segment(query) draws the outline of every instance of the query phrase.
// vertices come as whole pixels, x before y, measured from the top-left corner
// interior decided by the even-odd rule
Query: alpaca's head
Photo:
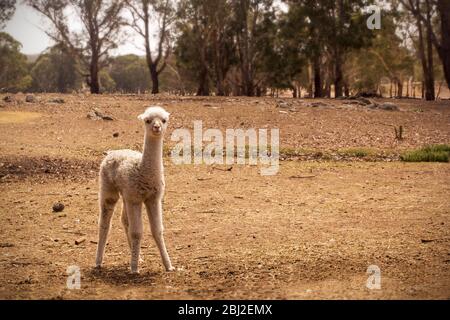
[[[152,137],[159,137],[163,135],[167,127],[170,114],[161,107],[157,106],[151,106],[146,109],[145,112],[138,116],[138,119],[144,122],[145,126],[146,134]]]

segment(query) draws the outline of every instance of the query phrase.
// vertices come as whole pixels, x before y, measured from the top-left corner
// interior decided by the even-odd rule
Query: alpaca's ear
[[[145,117],[145,113],[141,114],[137,117],[137,118],[142,121],[144,121]]]

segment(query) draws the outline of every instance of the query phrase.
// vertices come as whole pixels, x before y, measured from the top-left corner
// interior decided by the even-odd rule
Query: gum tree
[[[120,31],[124,23],[121,13],[124,6],[124,1],[118,0],[26,0],[26,3],[44,16],[51,22],[52,30],[46,32],[56,43],[65,46],[71,53],[75,57],[80,60],[84,68],[88,72],[84,75],[91,92],[95,94],[100,93],[100,71],[107,65],[109,52],[113,49],[116,48],[120,38]],[[76,18],[81,22],[82,29],[78,31],[71,30],[70,21]]]

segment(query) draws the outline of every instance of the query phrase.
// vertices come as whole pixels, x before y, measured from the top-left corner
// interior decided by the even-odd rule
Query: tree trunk
[[[391,99],[392,97],[393,88],[392,84],[392,80],[390,80],[390,86],[389,93]]]
[[[440,48],[438,48],[439,55],[442,61],[444,74],[447,83],[447,87],[450,89],[450,0],[438,0],[437,5],[438,10],[440,15],[441,25],[441,37],[442,39]]]
[[[327,98],[331,98],[331,82],[329,82],[326,84],[325,95]]]
[[[97,60],[94,54],[93,54],[91,59],[90,66],[90,77],[89,81],[90,91],[93,94],[99,94],[100,92],[100,87],[98,73],[99,73],[98,66],[98,58]]]
[[[410,94],[410,80],[408,79],[406,83],[406,97],[409,98]]]
[[[335,98],[341,97],[343,92],[342,93],[343,80],[342,65],[341,56],[339,50],[340,49],[336,49],[335,56],[335,77],[334,81],[335,91]]]
[[[433,31],[430,26],[431,26],[431,10],[429,0],[426,0],[426,5],[427,9],[426,18],[429,23],[427,23],[427,38],[426,36],[427,42],[427,65],[428,69],[427,76],[427,89],[426,100],[435,100],[435,95],[434,74],[433,51],[432,35]]]
[[[199,85],[196,96],[209,96],[209,85],[208,81],[209,81],[207,68],[206,70],[205,66],[201,71],[199,77],[199,81],[198,85]]]
[[[250,97],[254,96],[254,89],[253,80],[251,77],[250,73],[249,68],[245,68],[245,70],[242,74],[242,76],[244,81],[243,85],[244,84],[245,95]]]
[[[225,96],[224,80],[229,68],[229,64],[226,50],[224,47],[226,46],[222,43],[225,41],[223,36],[219,36],[217,29],[213,35],[214,43],[214,67],[216,79],[216,96]]]
[[[342,97],[343,79],[344,81],[342,66],[342,52],[340,43],[336,42],[334,50],[335,57],[335,77],[334,81],[335,89],[335,98]],[[341,35],[344,27],[345,13],[344,4],[344,0],[337,0],[337,6],[338,22],[337,35]]]
[[[429,85],[429,72],[427,62],[427,58],[425,54],[424,41],[422,25],[422,23],[418,17],[417,19],[417,25],[419,36],[419,54],[421,62],[423,74],[422,94],[422,98],[426,97],[424,98],[429,101],[432,95],[432,94],[429,90],[430,86]]]
[[[397,80],[397,97],[400,98],[403,96],[403,84],[401,80]]]
[[[319,98],[323,96],[322,87],[323,85],[321,75],[320,56],[316,55],[313,60],[314,82],[314,98]]]
[[[216,96],[224,96],[225,94],[223,84],[224,80],[223,65],[222,65],[224,62],[219,51],[220,51],[220,47],[221,47],[218,40],[216,38],[215,45],[215,58],[214,63],[216,78]]]
[[[239,56],[239,62],[241,73],[241,78],[244,94],[248,96],[255,96],[254,73],[254,61],[253,63],[254,55],[254,29],[258,13],[255,9],[251,12],[251,2],[246,0],[241,0],[239,3],[239,13],[238,15],[242,23],[239,31],[237,35],[237,40]],[[253,25],[249,26],[249,17],[252,16]]]
[[[155,94],[159,93],[159,81],[158,77],[159,75],[157,71],[157,63],[152,58],[152,54],[150,48],[149,14],[148,9],[148,3],[144,3],[144,32],[146,57],[146,61],[147,65],[150,75],[152,83],[152,89],[151,94]]]
[[[159,77],[158,73],[154,64],[152,64],[150,68],[149,67],[150,71],[152,83],[152,89],[151,93],[154,94],[158,94],[159,92]]]
[[[293,86],[292,90],[292,94],[293,98],[297,98],[298,95],[296,86]]]
[[[225,96],[225,93],[223,83],[223,79],[219,78],[217,79],[216,88],[216,96]]]
[[[350,91],[349,87],[347,83],[344,83],[344,95],[347,97],[351,96],[350,95]]]

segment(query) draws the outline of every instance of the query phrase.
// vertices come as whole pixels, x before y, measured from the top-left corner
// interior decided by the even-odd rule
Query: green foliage
[[[112,60],[111,66],[109,72],[115,84],[115,90],[128,93],[133,92],[143,92],[150,89],[150,85],[151,81],[149,71],[145,59],[131,53],[130,55],[120,56]]]
[[[34,64],[31,70],[31,75],[33,79],[31,89],[32,91],[41,92],[59,92],[66,93],[79,88],[81,84],[81,78],[78,70],[78,66],[76,62],[63,46],[57,45],[40,55]]]
[[[32,76],[28,74],[27,74],[18,81],[17,86],[16,84],[17,91],[20,91],[25,92],[23,91],[28,91],[31,86],[32,86],[33,80]]]
[[[382,28],[379,30],[374,30],[374,37],[370,48],[366,48],[351,55],[351,59],[348,60],[347,67],[353,79],[352,88],[356,91],[376,91],[383,77],[386,77],[395,83],[403,82],[409,76],[414,74],[414,58],[408,50],[403,44],[403,41],[396,32],[396,12],[385,11],[383,15]]]
[[[185,94],[187,87],[189,91],[195,91],[195,84],[191,84],[185,79],[185,75],[182,74],[180,69],[176,68],[176,57],[173,55],[168,58],[166,62],[167,66],[160,74],[160,87],[162,91],[181,94]]]
[[[261,51],[259,64],[257,64],[259,72],[263,74],[264,83],[267,87],[283,89],[290,89],[294,87],[294,82],[300,74],[304,65],[304,57],[300,49],[298,42],[291,37],[291,31],[283,16],[278,23],[274,12],[268,12],[259,26],[257,30],[260,35],[257,42],[257,46]]]
[[[27,67],[27,57],[20,52],[21,44],[8,34],[0,31],[0,91],[8,91],[13,92],[27,89],[26,85],[29,85],[29,78],[25,78],[28,72]]]
[[[15,11],[16,0],[1,0],[0,3],[0,30],[4,26],[7,21],[10,20],[13,15]]]
[[[232,5],[233,1],[227,0],[185,0],[180,2],[178,13],[179,18],[177,24],[178,36],[174,50],[179,76],[186,85],[185,88],[188,91],[195,91],[196,87],[199,94],[208,94],[210,83],[216,84],[216,94],[224,94],[226,77],[231,68],[236,62],[235,39],[235,17],[232,10]]]
[[[423,150],[427,152],[446,152],[450,153],[450,145],[444,144],[440,144],[438,145],[432,145],[424,147]]]
[[[417,37],[414,33],[414,20],[395,5],[383,8],[381,30],[369,30],[366,25],[368,14],[365,9],[376,0],[283,0],[286,10],[277,10],[279,1],[267,0],[180,0],[176,16],[170,5],[167,26],[176,25],[176,33],[170,28],[161,47],[157,45],[150,48],[159,73],[161,90],[166,91],[207,95],[215,88],[216,95],[255,95],[276,89],[304,89],[318,96],[331,96],[332,85],[340,90],[350,88],[350,94],[382,91],[380,85],[388,79],[401,91],[403,83],[420,81],[422,72],[414,47]],[[46,16],[54,19],[50,34],[64,42],[64,46],[56,46],[41,54],[35,63],[29,66],[20,51],[21,44],[5,33],[0,33],[0,91],[23,91],[68,92],[80,88],[82,80],[89,82],[92,92],[98,91],[95,74],[88,79],[92,63],[98,66],[92,70],[104,70],[100,76],[102,91],[143,92],[150,90],[151,80],[146,59],[135,55],[108,57],[108,51],[116,47],[123,21],[119,13],[128,1],[95,2],[69,1],[72,9],[77,8],[77,16],[87,22],[81,31],[69,32],[65,0],[46,1],[26,0],[27,4]],[[143,1],[151,7],[151,22],[159,19],[167,1]],[[11,16],[16,0],[1,1],[0,23]],[[99,19],[105,22],[101,33],[108,36],[101,40],[98,34],[87,31]],[[441,65],[433,64],[436,80],[443,79]],[[95,6],[99,14],[95,17],[90,16],[86,6]],[[143,2],[137,0],[132,2],[139,13]],[[439,25],[439,15],[433,17],[433,25]],[[166,56],[165,50],[170,47],[172,52]],[[102,48],[99,53],[92,46]],[[439,57],[435,51],[435,61]],[[405,41],[409,37],[413,42]]]
[[[107,70],[104,69],[99,72],[99,80],[101,88],[101,92],[114,92],[116,87],[116,84],[114,80],[110,75]]]
[[[201,48],[198,44],[201,40],[201,33],[196,29],[198,28],[186,23],[186,24],[179,25],[179,34],[174,52],[176,59],[176,65],[178,69],[188,85],[187,90],[191,92],[195,92],[197,83],[200,79],[199,70],[201,70],[204,64],[204,55]]]
[[[427,146],[418,150],[411,151],[403,153],[400,157],[402,161],[409,162],[449,162],[450,150],[450,145],[444,144],[440,145],[435,145]]]
[[[345,156],[355,157],[359,158],[363,158],[372,154],[372,151],[368,149],[362,148],[351,148],[349,149],[339,150],[338,154]]]

